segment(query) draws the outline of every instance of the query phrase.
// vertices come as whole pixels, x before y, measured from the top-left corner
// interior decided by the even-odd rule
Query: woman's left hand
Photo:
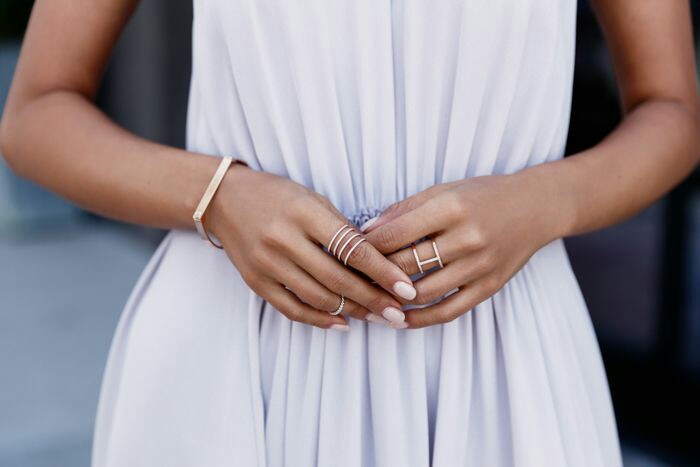
[[[416,298],[403,304],[430,304],[454,289],[460,289],[434,305],[405,311],[405,327],[418,328],[451,321],[468,311],[497,292],[527,261],[542,246],[556,238],[556,207],[537,179],[521,173],[511,175],[481,176],[435,186],[391,206],[366,228],[367,240],[409,275],[418,273],[419,269],[410,244],[428,236],[434,237],[444,267],[414,282],[417,293]],[[435,257],[432,243],[429,239],[415,245],[421,262]],[[425,271],[439,266],[436,261],[423,266]]]

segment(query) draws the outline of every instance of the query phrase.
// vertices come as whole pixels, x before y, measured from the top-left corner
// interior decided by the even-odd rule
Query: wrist
[[[539,225],[542,246],[554,240],[570,235],[571,227],[574,223],[574,208],[567,202],[568,198],[565,188],[560,185],[561,178],[556,174],[557,170],[553,163],[545,163],[534,166],[528,167],[512,175],[519,180],[521,192],[532,194],[527,197],[531,205],[534,218]]]
[[[230,228],[227,221],[229,217],[226,212],[230,210],[230,203],[237,202],[245,179],[253,170],[240,163],[234,162],[228,169],[217,191],[214,195],[207,210],[204,221],[205,227],[218,238],[221,238],[221,233]]]

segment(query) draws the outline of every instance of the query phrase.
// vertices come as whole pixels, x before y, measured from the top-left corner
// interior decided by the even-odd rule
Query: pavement
[[[115,227],[110,223],[89,223],[62,227],[30,235],[6,235],[0,238],[0,467],[73,467],[88,466],[94,417],[101,378],[114,329],[129,293],[155,246],[151,238],[139,236],[129,229]]]

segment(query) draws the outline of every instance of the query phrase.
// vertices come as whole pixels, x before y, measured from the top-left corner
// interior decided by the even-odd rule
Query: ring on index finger
[[[346,266],[349,258],[353,252],[360,244],[366,240],[358,231],[346,224],[337,230],[331,239],[328,245],[328,251],[334,255],[340,261]],[[346,252],[344,259],[343,257],[343,253]]]

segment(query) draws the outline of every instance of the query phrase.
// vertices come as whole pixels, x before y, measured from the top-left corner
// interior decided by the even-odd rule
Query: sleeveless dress
[[[588,312],[561,239],[542,247],[498,293],[450,323],[406,331],[350,319],[350,332],[326,330],[290,321],[249,289],[224,252],[211,247],[192,231],[172,230],[164,238],[137,282],[119,321],[104,376],[95,429],[93,465],[97,467],[198,467],[251,466],[290,467],[621,466],[619,443],[605,372]],[[508,173],[563,156],[570,112],[576,20],[576,0],[194,0],[193,65],[187,124],[187,147],[194,152],[242,157],[255,169],[286,176],[325,195],[357,226],[391,204],[436,184],[479,175]]]

